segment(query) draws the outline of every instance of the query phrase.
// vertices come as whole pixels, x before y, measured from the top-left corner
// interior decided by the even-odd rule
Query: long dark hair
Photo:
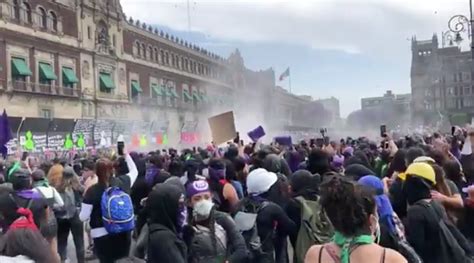
[[[0,238],[0,254],[10,257],[15,257],[19,255],[26,256],[35,262],[42,263],[58,262],[53,254],[49,244],[39,231],[24,228],[8,230],[5,235]]]

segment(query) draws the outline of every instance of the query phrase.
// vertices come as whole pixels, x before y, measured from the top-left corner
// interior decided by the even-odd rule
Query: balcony
[[[11,91],[21,93],[26,93],[42,95],[60,96],[64,97],[79,98],[81,95],[80,89],[76,88],[57,86],[50,85],[30,82],[18,81],[10,81],[8,86],[8,90]]]

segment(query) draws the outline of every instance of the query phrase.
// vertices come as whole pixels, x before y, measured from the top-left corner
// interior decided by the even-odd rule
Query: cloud
[[[325,0],[275,1],[267,0],[241,1],[237,0],[201,1],[190,1],[190,12],[191,30],[199,32],[217,39],[250,43],[274,43],[300,45],[322,50],[337,50],[351,54],[380,52],[379,56],[400,49],[393,46],[407,46],[407,40],[414,34],[421,34],[425,37],[431,37],[432,33],[438,30],[442,20],[447,22],[448,16],[456,11],[462,11],[464,1],[450,1],[448,6],[447,1],[425,0],[369,0],[365,1],[357,0]],[[158,24],[167,26],[176,30],[188,30],[187,5],[185,1],[122,0],[123,8],[126,14],[149,24]]]

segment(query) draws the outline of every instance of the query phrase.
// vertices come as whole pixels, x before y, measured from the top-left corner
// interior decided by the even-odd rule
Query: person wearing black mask
[[[158,184],[150,193],[146,203],[146,208],[149,212],[149,240],[147,252],[147,262],[156,263],[154,262],[165,263],[187,263],[187,251],[185,243],[181,238],[181,232],[187,219],[187,209],[185,203],[184,194],[182,190],[175,186],[170,184]]]

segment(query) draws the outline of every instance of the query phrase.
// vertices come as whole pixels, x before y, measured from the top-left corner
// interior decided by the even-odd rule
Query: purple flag
[[[12,138],[12,136],[7,114],[5,108],[3,112],[3,113],[0,117],[0,154],[5,158],[8,152],[6,145]]]
[[[275,142],[276,142],[281,145],[290,146],[292,146],[292,137],[290,136],[279,136],[274,138]]]
[[[248,134],[249,138],[254,142],[256,142],[261,138],[266,135],[266,134],[262,126],[259,126],[253,130],[249,131]]]

